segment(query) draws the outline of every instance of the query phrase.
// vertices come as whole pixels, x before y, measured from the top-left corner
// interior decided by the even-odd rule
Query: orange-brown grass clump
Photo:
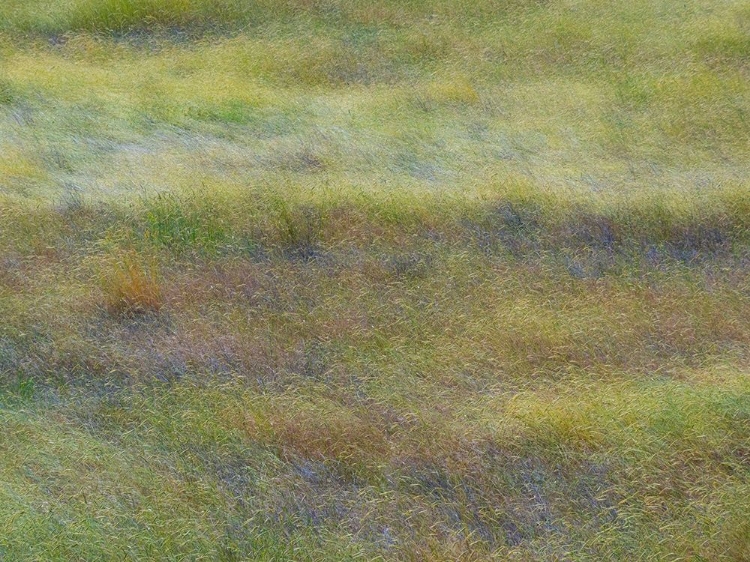
[[[102,287],[104,292],[107,310],[113,315],[129,317],[160,311],[164,303],[163,294],[155,265],[144,263],[144,259],[135,252],[131,251],[122,254],[108,265],[109,269],[102,278]]]

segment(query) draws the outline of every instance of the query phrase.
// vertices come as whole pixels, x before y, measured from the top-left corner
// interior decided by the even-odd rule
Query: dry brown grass
[[[147,260],[132,250],[121,254],[107,263],[107,270],[102,276],[102,288],[104,293],[106,309],[113,315],[129,317],[150,313],[156,313],[162,309],[164,302],[162,289],[154,263]]]

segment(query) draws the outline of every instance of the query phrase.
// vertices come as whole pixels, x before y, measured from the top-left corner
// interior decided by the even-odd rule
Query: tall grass
[[[749,112],[745,33],[750,13],[740,2],[658,1],[609,2],[325,0],[7,0],[0,3],[0,469],[0,559],[17,560],[552,560],[745,560],[748,550],[750,283]]]
[[[235,206],[219,206],[228,193],[137,200],[127,205],[70,210],[17,204],[3,213],[0,366],[5,435],[1,467],[8,492],[0,510],[3,552],[16,559],[163,555],[233,559],[460,558],[545,558],[573,551],[584,558],[701,557],[732,560],[745,550],[747,399],[747,218],[739,192],[728,189],[707,202],[702,196],[588,200],[514,186],[484,196],[300,194],[281,203],[277,194],[230,193]],[[212,211],[225,234],[217,240],[204,227]],[[234,243],[244,236],[254,241],[253,253]],[[715,239],[699,233],[704,226],[719,233]],[[149,233],[160,224],[162,239]]]
[[[154,266],[146,266],[140,258],[133,252],[128,252],[118,258],[114,259],[110,270],[102,273],[102,287],[105,294],[107,310],[116,315],[131,316],[157,312],[163,307],[163,298],[159,280]]]

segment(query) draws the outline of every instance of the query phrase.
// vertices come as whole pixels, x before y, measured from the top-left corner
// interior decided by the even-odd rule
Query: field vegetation
[[[2,0],[0,15],[0,560],[624,560],[750,561],[750,6],[740,0],[368,0]]]

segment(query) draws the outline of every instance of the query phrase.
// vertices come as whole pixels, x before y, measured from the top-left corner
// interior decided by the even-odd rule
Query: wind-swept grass
[[[750,554],[750,387],[750,215],[747,32],[750,13],[740,2],[463,1],[253,0],[8,0],[0,4],[0,483],[0,559],[17,560],[746,560]]]
[[[158,312],[163,306],[162,292],[157,274],[153,269],[143,265],[143,261],[135,253],[131,252],[115,258],[109,266],[110,270],[102,274],[102,288],[105,295],[106,307],[112,314],[130,316]]]
[[[594,202],[515,188],[487,197],[341,198],[279,202],[276,195],[235,196],[236,207],[222,211],[222,242],[203,244],[202,221],[191,223],[196,234],[175,246],[148,234],[158,204],[207,218],[227,193],[141,200],[97,214],[85,203],[75,210],[15,208],[8,221],[16,235],[4,237],[2,363],[8,449],[16,455],[35,439],[34,427],[51,424],[42,458],[4,456],[13,499],[5,519],[5,553],[20,558],[26,536],[35,536],[38,552],[59,557],[149,557],[157,545],[176,556],[337,559],[348,556],[418,559],[549,557],[567,548],[588,559],[667,556],[736,559],[746,550],[747,426],[747,216],[732,189],[712,197]],[[120,265],[120,285],[136,296],[116,310],[102,301],[101,272]],[[158,305],[144,316],[144,262],[133,250],[154,257],[147,269],[160,269]],[[54,529],[33,517],[43,489],[54,489]],[[90,449],[90,469],[69,457],[65,447]],[[131,529],[129,547],[103,538],[123,528]],[[707,223],[718,232],[715,239],[698,232]],[[82,501],[69,499],[68,486],[80,490]],[[314,245],[305,234],[315,224]],[[29,246],[24,238],[50,241]]]

